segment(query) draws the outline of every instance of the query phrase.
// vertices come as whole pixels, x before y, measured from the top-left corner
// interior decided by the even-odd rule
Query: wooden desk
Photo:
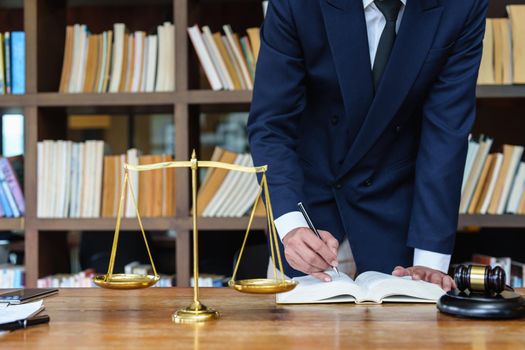
[[[162,288],[151,288],[146,290],[130,291],[115,291],[99,289],[62,289],[58,295],[44,299],[52,323],[13,332],[0,337],[0,348],[13,350],[26,348],[55,350],[80,348],[91,349],[216,349],[328,349],[373,348],[426,349],[443,348],[466,349],[513,349],[525,347],[525,321],[476,321],[459,319],[440,314],[434,305],[391,305],[357,306],[353,304],[323,305],[275,306],[273,296],[260,296],[244,295],[229,289],[201,289],[203,303],[221,310],[222,316],[220,320],[198,325],[181,325],[170,322],[173,310],[190,304],[192,289]]]

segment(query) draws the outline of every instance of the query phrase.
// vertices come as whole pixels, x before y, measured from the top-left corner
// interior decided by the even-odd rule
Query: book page
[[[412,280],[410,276],[404,277],[398,277],[378,272],[369,271],[362,274],[357,277],[355,283],[359,285],[365,291],[366,297],[358,302],[367,301],[377,302],[388,301],[388,297],[393,297],[391,301],[416,302],[426,302],[431,301],[435,302],[445,293],[438,285],[427,282]]]
[[[319,303],[342,302],[352,302],[356,299],[362,299],[365,295],[359,286],[348,276],[342,273],[338,276],[335,272],[330,270],[325,272],[332,277],[332,282],[323,282],[311,276],[307,276],[294,278],[299,284],[296,288],[289,292],[277,294],[276,299],[277,303],[299,303]]]

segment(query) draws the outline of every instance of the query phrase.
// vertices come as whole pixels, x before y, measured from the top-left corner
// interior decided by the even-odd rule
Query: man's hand
[[[285,256],[290,266],[297,270],[310,275],[323,281],[327,282],[331,281],[330,276],[323,272],[328,268],[338,265],[337,258],[337,254],[339,243],[329,232],[320,230],[319,231],[322,240],[317,237],[314,232],[307,228],[296,228],[288,233],[283,239],[283,243],[285,250]]]
[[[439,285],[443,290],[448,291],[456,288],[456,284],[452,278],[443,272],[422,266],[416,266],[405,268],[401,266],[396,266],[391,275],[402,277],[403,276],[411,276],[413,280],[421,280]]]

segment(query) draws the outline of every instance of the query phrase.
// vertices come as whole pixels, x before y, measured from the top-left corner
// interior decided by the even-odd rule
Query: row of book
[[[0,95],[11,94],[25,94],[25,32],[16,31],[14,32],[10,32],[0,33]]]
[[[92,269],[73,274],[57,274],[37,279],[37,288],[76,288],[91,287],[95,287],[95,285],[92,281],[93,277],[95,277],[95,273]]]
[[[37,284],[37,288],[86,288],[97,287],[92,281],[96,274],[94,270],[89,269],[87,270],[72,274],[57,274],[38,279]],[[160,279],[154,287],[170,287],[175,286],[174,280],[174,276],[162,275]],[[129,269],[125,273],[137,273],[133,269]]]
[[[486,24],[486,30],[483,45],[483,55],[478,78],[478,84],[525,84],[525,5],[512,4],[507,6],[508,18],[488,18]]]
[[[104,141],[87,141],[83,143],[45,140],[37,144],[37,175],[38,179],[37,202],[37,215],[41,218],[84,218],[117,217],[124,177],[124,162],[134,166],[169,161],[173,159],[171,155],[140,155],[138,149],[129,149],[125,155],[104,156]],[[175,216],[175,173],[173,169],[160,169],[158,170],[137,172],[129,171],[129,179],[141,216],[148,217]],[[136,212],[131,191],[127,191],[123,211],[123,217],[136,217]]]
[[[91,34],[85,24],[76,24],[72,26],[67,26],[62,71],[59,92],[66,93],[142,92],[174,91],[175,86],[175,42],[174,25],[166,22],[157,27],[157,34],[148,34],[143,31],[128,33],[124,23],[115,23],[113,30],[106,31],[101,34]]]
[[[16,157],[0,157],[0,217],[10,218],[23,216],[25,213],[25,201],[21,185],[23,180],[20,170],[23,166],[23,156],[18,156]]]
[[[191,41],[207,78],[213,90],[252,90],[255,74],[255,69],[260,47],[260,28],[249,28],[246,30],[247,34],[239,38],[238,34],[234,33],[230,25],[223,25],[224,35],[219,32],[212,33],[208,26],[204,26],[201,31],[197,24],[187,29]]]
[[[255,174],[214,168],[209,168],[199,189],[197,196],[197,215],[204,217],[241,217],[247,214],[252,208],[259,189],[259,185]],[[215,147],[211,160],[216,161],[244,166],[253,166],[253,161],[250,154],[246,153],[237,153],[226,150],[220,147]],[[266,216],[264,204],[260,201],[256,208],[255,216]]]
[[[25,271],[24,266],[8,264],[2,264],[0,267],[0,288],[24,288],[25,278]]]
[[[198,283],[199,287],[223,287],[227,285],[229,279],[228,279],[221,275],[207,274],[200,274],[198,279]],[[195,280],[193,276],[192,276],[190,280],[190,286],[193,287],[195,282]]]
[[[147,275],[153,275],[153,271],[150,264],[142,264],[139,262],[135,261],[129,263],[124,266],[124,274]],[[176,286],[176,279],[174,275],[163,275],[161,274],[158,282],[153,287],[171,287]]]
[[[497,215],[506,214],[525,214],[525,162],[521,161],[524,149],[522,146],[504,145],[502,152],[496,152],[489,154],[493,143],[493,138],[482,136],[477,140],[470,139],[463,180],[460,208],[460,214],[492,214]]]

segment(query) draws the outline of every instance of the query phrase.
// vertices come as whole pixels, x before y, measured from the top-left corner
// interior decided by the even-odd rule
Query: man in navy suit
[[[282,242],[280,247],[286,258],[284,274],[291,277],[309,274],[326,281],[332,278],[324,271],[340,264],[342,255],[350,262],[350,274],[372,270],[439,283],[446,291],[454,286],[452,279],[446,275],[455,240],[461,184],[469,133],[475,118],[475,89],[481,54],[488,0],[271,0],[261,32],[261,45],[248,127],[253,158],[256,165],[268,164],[268,180],[276,226]],[[314,224],[322,231],[322,239],[317,239],[297,210],[297,202],[304,202]]]

